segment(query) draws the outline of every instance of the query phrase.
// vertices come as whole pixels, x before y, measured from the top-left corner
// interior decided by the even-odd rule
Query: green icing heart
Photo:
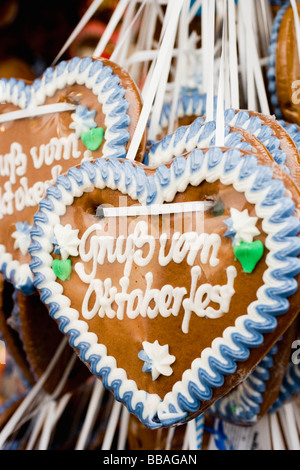
[[[264,250],[264,245],[259,239],[251,243],[242,242],[238,245],[236,245],[232,248],[236,257],[240,262],[242,266],[245,273],[252,273],[256,266],[259,260],[262,258]]]
[[[81,139],[84,144],[87,148],[88,150],[93,151],[97,150],[99,148],[103,141],[104,133],[104,128],[100,127],[98,128],[93,128],[88,131],[81,134]]]
[[[57,277],[63,281],[68,280],[70,279],[71,271],[72,271],[71,260],[68,259],[66,260],[55,259],[52,264],[52,268],[54,273]]]

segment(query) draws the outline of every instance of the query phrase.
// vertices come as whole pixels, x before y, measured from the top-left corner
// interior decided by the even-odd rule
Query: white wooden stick
[[[197,439],[196,429],[196,425],[195,420],[190,420],[187,425],[188,439],[188,449],[191,450],[198,450]]]
[[[286,438],[289,450],[300,450],[300,445],[296,422],[294,413],[293,408],[291,403],[288,403],[283,406],[283,412],[285,413],[286,423],[286,434],[287,434]]]
[[[51,441],[52,436],[56,425],[59,419],[66,407],[71,397],[71,392],[63,396],[58,402],[54,401],[50,402],[48,406],[48,410],[46,419],[44,424],[39,442],[37,448],[39,450],[47,450]]]
[[[118,422],[122,406],[121,402],[115,401],[113,407],[107,427],[102,445],[101,450],[110,450],[113,440]]]
[[[282,436],[276,413],[274,413],[269,416],[270,427],[272,440],[273,450],[286,450],[285,447],[282,437]]]
[[[40,433],[50,404],[49,403],[43,407],[40,411],[35,418],[34,423],[34,425],[27,444],[26,446],[26,450],[32,450],[34,447],[37,440],[38,436]]]
[[[153,103],[162,74],[168,54],[174,38],[174,29],[177,29],[178,20],[184,0],[180,0],[174,5],[170,20],[166,29],[153,74],[146,97],[134,135],[127,154],[127,160],[134,160],[147,124]]]
[[[203,62],[207,62],[207,76],[206,91],[207,95],[206,104],[206,120],[210,121],[214,120],[214,95],[215,91],[214,86],[214,76],[215,68],[214,70],[215,59],[214,55],[215,35],[215,0],[209,0],[207,11],[208,18],[207,21],[208,26],[207,37],[207,59]]]
[[[94,48],[93,56],[97,57],[101,57],[111,37],[120,21],[129,2],[129,0],[120,0],[109,21],[102,36],[101,37],[95,49]]]
[[[124,17],[120,29],[116,45],[114,50],[110,58],[121,66],[128,55],[128,51],[131,44],[133,31],[132,24],[132,20],[133,20],[136,7],[138,0],[130,0],[128,7],[125,12]],[[116,50],[120,42],[124,41],[122,48],[117,53]]]
[[[96,411],[101,404],[104,392],[104,388],[102,383],[99,379],[95,379],[94,385],[91,396],[87,411],[84,422],[77,441],[76,445],[75,450],[83,450],[85,447],[94,424],[97,417]]]
[[[185,47],[188,42],[188,24],[189,2],[185,2],[181,14],[181,18],[179,23],[178,40],[178,55],[175,76],[175,80],[174,89],[172,97],[172,102],[170,114],[169,118],[169,122],[168,133],[174,132],[174,128],[175,124],[180,89],[185,79],[185,74],[187,66],[186,60],[186,56],[184,52]]]
[[[166,447],[165,450],[170,450],[172,445],[172,442],[174,437],[175,431],[175,427],[170,427],[168,431],[166,443]]]
[[[15,428],[18,424],[23,415],[26,411],[42,388],[51,373],[68,342],[67,337],[64,337],[56,351],[46,370],[36,384],[34,385],[10,419],[3,428],[0,434],[0,449],[1,449],[9,436],[13,433]]]
[[[76,105],[66,103],[54,103],[52,104],[39,106],[31,107],[10,112],[4,113],[0,115],[0,123],[2,123],[33,117],[54,113],[57,113],[69,111],[73,111],[76,109]]]
[[[52,63],[52,66],[56,64],[65,52],[75,39],[84,27],[92,17],[99,7],[102,4],[103,0],[94,0],[85,13],[82,17],[78,24],[73,31],[69,37],[66,42],[57,55]]]
[[[126,445],[128,432],[128,429],[130,414],[126,407],[124,405],[121,412],[120,426],[118,440],[117,446],[117,450],[124,450]]]
[[[217,105],[216,128],[216,146],[220,147],[224,147],[225,136],[224,132],[225,128],[224,111],[224,94],[225,89],[224,80],[224,58],[226,45],[227,31],[227,19],[225,14],[223,21],[222,47],[220,66],[219,79],[218,92]],[[227,12],[227,2],[228,1],[224,0],[224,12]]]
[[[239,109],[240,106],[239,101],[239,85],[238,66],[237,45],[236,22],[236,11],[235,0],[228,0],[228,20],[229,24],[228,28],[229,36],[229,62],[230,78],[231,106],[235,109]]]

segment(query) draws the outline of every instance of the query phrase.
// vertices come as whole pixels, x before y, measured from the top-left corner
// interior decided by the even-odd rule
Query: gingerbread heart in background
[[[257,154],[266,154],[266,149],[276,163],[283,167],[294,179],[296,183],[300,188],[300,156],[298,148],[294,139],[295,135],[294,129],[291,136],[285,123],[273,117],[256,112],[245,110],[235,110],[231,108],[226,110],[224,114],[225,124],[225,146],[241,148]],[[194,91],[182,95],[178,101],[176,116],[179,127],[173,134],[168,134],[169,117],[171,112],[171,104],[167,103],[163,106],[157,142],[152,142],[148,149],[144,162],[152,167],[166,162],[176,156],[197,147],[202,148],[210,145],[214,145],[216,125],[215,121],[205,122],[206,96]]]
[[[227,395],[223,397],[211,406],[209,412],[214,416],[243,427],[255,424],[264,416],[268,413],[270,409],[274,406],[278,399],[282,382],[289,362],[291,357],[291,347],[298,334],[298,318],[293,323],[279,340],[262,360],[251,374],[240,384]]]
[[[82,160],[104,156],[124,157],[136,125],[142,105],[138,90],[128,74],[115,64],[105,60],[75,58],[67,62],[61,62],[54,68],[47,69],[44,75],[30,84],[13,79],[0,81],[0,113],[5,116],[1,125],[2,138],[0,145],[1,169],[0,174],[0,268],[6,279],[17,291],[13,302],[6,299],[6,312],[1,318],[3,338],[16,354],[16,361],[31,384],[38,379],[51,359],[62,338],[35,291],[29,266],[30,229],[33,224],[33,216],[48,186],[53,183],[58,175]],[[7,113],[55,104],[72,104],[70,111],[55,110],[51,113],[36,115],[32,110],[32,117],[12,120]],[[82,380],[89,376],[78,360],[70,382],[77,376]],[[65,351],[60,360],[61,367],[64,371],[70,360],[70,351]],[[14,329],[10,320],[18,311],[19,332]],[[50,394],[57,382],[44,384]],[[36,335],[36,321],[43,335]],[[144,138],[139,152],[144,153]]]
[[[23,342],[20,336],[20,323],[19,318],[12,326],[11,321],[14,309],[14,288],[12,284],[6,281],[2,274],[0,277],[0,303],[1,307],[0,322],[0,329],[2,337],[5,338],[5,342],[8,349],[22,372],[22,374],[28,384],[33,386],[35,382],[35,378],[28,360],[24,352]]]
[[[102,378],[103,382],[147,427],[155,428],[184,422],[202,412],[246,377],[290,325],[298,313],[299,298],[297,276],[299,272],[299,220],[294,216],[295,206],[299,204],[299,193],[293,181],[270,158],[254,156],[245,151],[212,148],[204,151],[197,149],[153,170],[139,164],[125,161],[99,159],[94,162],[87,162],[58,178],[55,188],[48,191],[48,197],[41,202],[32,232],[31,267],[35,277],[35,284],[50,313],[93,374]],[[162,233],[155,237],[151,234],[148,216],[129,219],[130,235],[124,237],[120,217],[111,226],[108,220],[99,220],[99,207],[109,203],[112,207],[142,205],[150,207],[157,204],[191,203],[201,201],[209,206],[200,212],[201,228],[196,230],[192,212],[184,215],[190,229],[175,231],[176,216],[172,215],[168,234],[160,217]],[[259,239],[264,244],[264,253],[251,274],[246,273],[234,254],[234,246],[242,242],[252,243]],[[55,259],[70,259],[73,268],[69,280],[63,281],[57,278],[52,266]],[[283,270],[282,260],[290,266]]]
[[[279,10],[274,20],[270,42],[269,58],[268,75],[270,100],[274,110],[275,114],[278,118],[283,119],[290,123],[300,124],[299,101],[299,84],[300,74],[299,59],[293,9],[289,2],[286,2]],[[297,3],[298,13],[300,13],[300,5]]]
[[[271,413],[273,413],[282,407],[284,404],[289,403],[298,398],[300,390],[300,378],[299,355],[299,332],[297,338],[292,345],[293,352],[292,353],[284,375],[276,401],[273,404],[269,411]]]
[[[55,67],[47,69],[42,78],[34,81],[31,86],[13,79],[0,81],[1,114],[18,110],[57,103],[74,104],[73,111],[59,112],[10,121],[4,121],[1,126],[2,137],[0,147],[1,166],[0,177],[1,198],[0,203],[0,241],[1,249],[0,268],[14,285],[26,293],[30,288],[30,273],[27,268],[29,259],[28,250],[32,220],[38,204],[45,193],[46,188],[62,173],[82,160],[103,157],[124,157],[139,116],[142,104],[138,90],[126,72],[116,65],[106,60],[99,60],[74,58],[68,62],[62,62]],[[88,136],[97,134],[97,139]],[[143,142],[140,154],[144,153]]]

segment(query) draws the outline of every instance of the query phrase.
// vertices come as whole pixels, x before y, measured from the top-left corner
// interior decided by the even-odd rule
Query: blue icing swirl
[[[78,70],[80,74],[85,72],[87,68],[92,62],[93,61],[91,57],[84,57],[81,61],[80,65]]]
[[[168,168],[164,165],[160,165],[157,169],[156,171],[156,175],[158,179],[160,186],[164,188],[165,187],[169,185],[171,180],[170,169]]]
[[[223,153],[221,149],[217,147],[213,148],[210,148],[207,152],[207,164],[208,170],[212,169],[219,165],[220,161],[223,159]]]
[[[97,61],[93,61],[93,62],[89,70],[88,77],[90,78],[95,74],[99,72],[99,71],[103,69],[103,64],[101,60]]]
[[[65,71],[67,67],[67,63],[66,61],[63,61],[59,62],[59,63],[56,68],[56,76],[58,77],[62,75]]]
[[[190,167],[191,173],[193,173],[199,170],[202,166],[204,162],[204,155],[202,150],[200,149],[196,149],[190,153],[189,159],[190,163]]]
[[[68,64],[68,71],[69,73],[74,71],[80,62],[81,61],[79,57],[75,57],[71,59]]]
[[[179,178],[185,172],[186,166],[187,163],[185,158],[181,156],[179,156],[175,158],[174,159],[172,162],[172,169],[174,173],[175,178]]]

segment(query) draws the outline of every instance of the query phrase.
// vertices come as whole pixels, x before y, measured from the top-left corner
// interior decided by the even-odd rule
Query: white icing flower
[[[20,249],[21,253],[25,256],[28,252],[29,247],[31,243],[30,231],[32,228],[27,222],[23,223],[20,222],[16,223],[16,229],[17,229],[11,236],[15,239],[14,248],[16,249]]]
[[[76,107],[76,112],[71,114],[71,117],[73,121],[68,128],[75,130],[75,135],[79,138],[84,132],[88,132],[92,128],[98,127],[94,119],[96,112],[95,110],[89,111],[89,109],[80,105]]]
[[[70,224],[65,225],[57,224],[54,228],[54,238],[53,242],[58,248],[54,251],[60,253],[62,260],[66,260],[70,256],[78,256],[78,248],[80,241],[78,237],[79,229],[73,230]]]
[[[256,225],[258,218],[256,217],[250,217],[247,209],[241,212],[234,208],[231,208],[231,218],[224,221],[228,227],[228,231],[226,232],[225,236],[233,237],[234,241],[234,244],[238,244],[242,242],[252,243],[254,237],[260,234],[259,230],[257,229]]]
[[[143,367],[143,372],[151,372],[152,376],[152,380],[155,381],[160,375],[169,376],[174,372],[170,366],[176,360],[175,356],[169,354],[169,346],[167,345],[161,346],[156,339],[155,343],[151,343],[144,341],[142,344],[144,349],[139,353],[138,357],[146,362]]]

